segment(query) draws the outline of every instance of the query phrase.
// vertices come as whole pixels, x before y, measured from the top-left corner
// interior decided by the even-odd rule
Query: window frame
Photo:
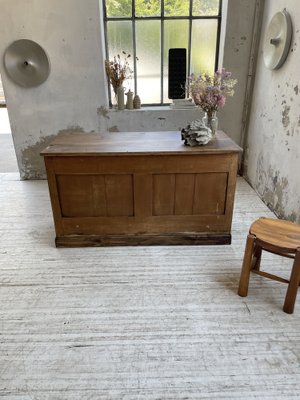
[[[135,0],[132,0],[132,13],[131,17],[123,16],[125,17],[108,17],[106,11],[106,0],[102,0],[104,20],[104,29],[105,51],[106,59],[109,59],[109,52],[107,28],[107,22],[114,21],[131,21],[132,25],[133,70],[134,93],[137,93],[138,86],[137,77],[137,65],[136,42],[136,32],[135,21],[158,20],[161,22],[160,27],[161,36],[160,41],[161,49],[160,53],[161,58],[160,67],[160,103],[142,104],[143,106],[168,106],[172,102],[166,103],[163,102],[164,92],[163,93],[164,85],[164,63],[163,59],[164,51],[164,21],[171,20],[187,20],[189,23],[189,31],[187,53],[187,76],[190,76],[191,62],[192,27],[192,20],[206,20],[210,19],[217,20],[217,28],[216,41],[215,60],[214,71],[218,70],[221,29],[222,17],[222,4],[223,0],[219,0],[219,9],[217,15],[209,16],[192,16],[193,4],[193,0],[190,0],[189,9],[189,16],[164,16],[164,0],[161,0],[160,16],[149,16],[143,17],[135,15]],[[111,88],[108,81],[109,106],[112,107],[111,94]]]

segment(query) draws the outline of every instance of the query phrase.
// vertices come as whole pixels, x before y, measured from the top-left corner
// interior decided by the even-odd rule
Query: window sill
[[[147,107],[142,107],[138,109],[134,109],[130,110],[130,109],[119,110],[116,108],[111,108],[110,107],[109,112],[119,112],[117,113],[126,112],[138,112],[157,111],[162,112],[167,111],[165,112],[176,111],[193,111],[198,110],[199,112],[199,108],[197,106],[193,107],[189,107],[175,108],[171,106],[145,106]]]
[[[151,106],[138,109],[128,110],[130,109],[119,110],[115,108],[98,113],[99,117],[99,129],[102,131],[108,131],[112,132],[121,131],[135,132],[142,131],[159,131],[180,130],[192,121],[201,118],[202,114],[198,107],[183,108],[181,109],[175,108],[168,106]]]

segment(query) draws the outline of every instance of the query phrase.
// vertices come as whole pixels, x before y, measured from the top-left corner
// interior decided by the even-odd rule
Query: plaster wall
[[[226,24],[224,39],[224,43],[222,51],[221,63],[227,70],[232,72],[232,77],[238,80],[238,82],[234,89],[235,93],[233,97],[227,99],[225,107],[218,113],[220,118],[222,128],[238,145],[243,146],[244,111],[245,101],[247,104],[247,87],[251,78],[248,71],[252,69],[250,64],[254,61],[251,57],[255,24],[255,19],[257,11],[260,7],[261,0],[228,0]]]
[[[267,0],[265,6],[262,30],[262,37],[260,45],[249,127],[246,145],[245,170],[246,177],[267,205],[280,217],[295,221],[300,222],[300,176],[299,172],[300,162],[300,81],[299,76],[300,54],[300,9],[298,0],[289,0],[289,2],[282,0],[273,1]],[[286,62],[279,70],[270,70],[265,67],[263,59],[263,41],[268,25],[274,14],[286,7],[290,14],[293,26],[293,35],[290,50]]]
[[[157,108],[118,112],[108,109],[108,100],[104,67],[104,48],[101,0],[66,0],[62,2],[57,0],[14,0],[8,1],[0,0],[1,9],[0,20],[1,33],[0,52],[0,68],[18,162],[22,179],[32,179],[45,177],[44,165],[39,153],[59,131],[67,131],[74,128],[86,132],[103,130],[110,131],[178,130],[200,115],[198,110],[173,110],[169,108]],[[220,128],[225,130],[237,143],[241,143],[241,134],[244,102],[248,76],[248,65],[250,57],[252,31],[256,0],[223,0],[225,14],[222,24],[222,32],[220,66],[223,64],[239,80],[235,96],[229,99],[224,110],[219,114]],[[8,78],[3,65],[3,57],[5,50],[10,43],[21,38],[31,39],[40,44],[48,53],[51,63],[51,72],[48,79],[39,87],[27,89],[18,86]]]
[[[23,179],[44,177],[43,159],[38,154],[59,131],[75,127],[80,130],[89,131],[95,130],[98,124],[97,109],[102,103],[106,105],[106,79],[103,68],[101,32],[99,22],[99,5],[97,0],[50,0],[15,0],[7,1],[1,0],[0,26],[1,31],[0,52],[1,74],[20,172]],[[51,71],[49,77],[42,85],[32,88],[23,88],[17,85],[7,76],[3,63],[3,56],[6,49],[12,42],[22,38],[30,39],[38,43],[47,51],[51,64]]]

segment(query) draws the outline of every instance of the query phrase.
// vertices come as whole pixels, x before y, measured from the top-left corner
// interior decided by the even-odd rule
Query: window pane
[[[219,11],[219,0],[193,0],[193,16],[213,16],[218,15]]]
[[[160,103],[160,74],[161,52],[160,21],[154,20],[148,21],[136,21],[136,39],[137,55],[138,59],[137,64],[137,91],[141,98],[142,104]]]
[[[216,51],[217,29],[217,20],[206,19],[204,20],[193,20],[192,25],[192,33],[191,56],[191,73],[195,73],[206,72],[210,74],[214,72],[215,64]]]
[[[132,0],[106,0],[106,12],[108,17],[131,17],[132,15]]]
[[[139,59],[136,66],[137,85],[135,89],[134,79],[130,79],[124,82],[125,90],[130,89],[140,95],[142,104],[160,104],[161,100],[165,103],[169,103],[173,100],[168,98],[168,66],[169,48],[183,48],[187,50],[187,65],[190,50],[190,73],[198,73],[202,72],[213,73],[215,67],[218,25],[218,20],[220,0],[122,0],[104,0],[107,14],[106,27],[108,50],[108,57],[111,61],[119,53],[122,59],[124,51],[132,56],[128,59],[132,70],[134,69],[133,54],[133,43],[135,39],[136,47],[136,54]],[[189,32],[191,32],[191,49],[189,49]],[[161,47],[161,40],[162,34],[164,43],[163,53]],[[114,93],[111,89],[111,97],[114,102]],[[162,12],[167,19],[161,20]],[[133,37],[133,27],[135,27],[135,38]],[[135,10],[131,10],[134,3]]]
[[[168,97],[168,54],[170,48],[184,48],[188,49],[189,22],[188,20],[166,20],[164,23],[164,60],[163,58],[164,66],[164,77],[163,75],[164,80],[163,85],[164,89],[164,99],[163,101],[167,103],[171,101]],[[187,56],[188,59],[188,53]]]
[[[107,33],[109,45],[109,58],[111,59],[114,55],[121,54],[123,50],[127,53],[132,54],[133,50],[132,37],[132,25],[131,21],[108,21],[107,26]]]
[[[161,0],[136,0],[135,3],[135,12],[136,16],[140,17],[155,16],[160,16],[161,14]]]
[[[132,25],[131,21],[107,21],[107,35],[109,46],[109,60],[112,60],[114,56],[120,55],[122,61],[125,56],[121,53],[124,51],[132,56],[128,60],[131,68],[133,71],[133,60],[132,53],[133,55],[132,34]],[[133,79],[129,79],[124,82],[124,88],[133,90],[134,82],[133,84]],[[112,101],[115,105],[114,93],[112,87],[111,88]]]
[[[189,16],[190,0],[165,0],[164,3],[164,12],[166,16]]]

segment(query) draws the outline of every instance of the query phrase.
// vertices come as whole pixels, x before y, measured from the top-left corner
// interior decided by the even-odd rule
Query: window
[[[213,73],[217,67],[221,17],[221,0],[103,0],[107,59],[112,59],[115,55],[120,54],[124,51],[132,55],[131,59],[131,66],[134,71],[134,76],[131,82],[127,82],[127,87],[140,95],[143,105],[159,105],[171,103],[168,97],[168,53],[170,48],[187,48],[187,74],[204,72]]]

